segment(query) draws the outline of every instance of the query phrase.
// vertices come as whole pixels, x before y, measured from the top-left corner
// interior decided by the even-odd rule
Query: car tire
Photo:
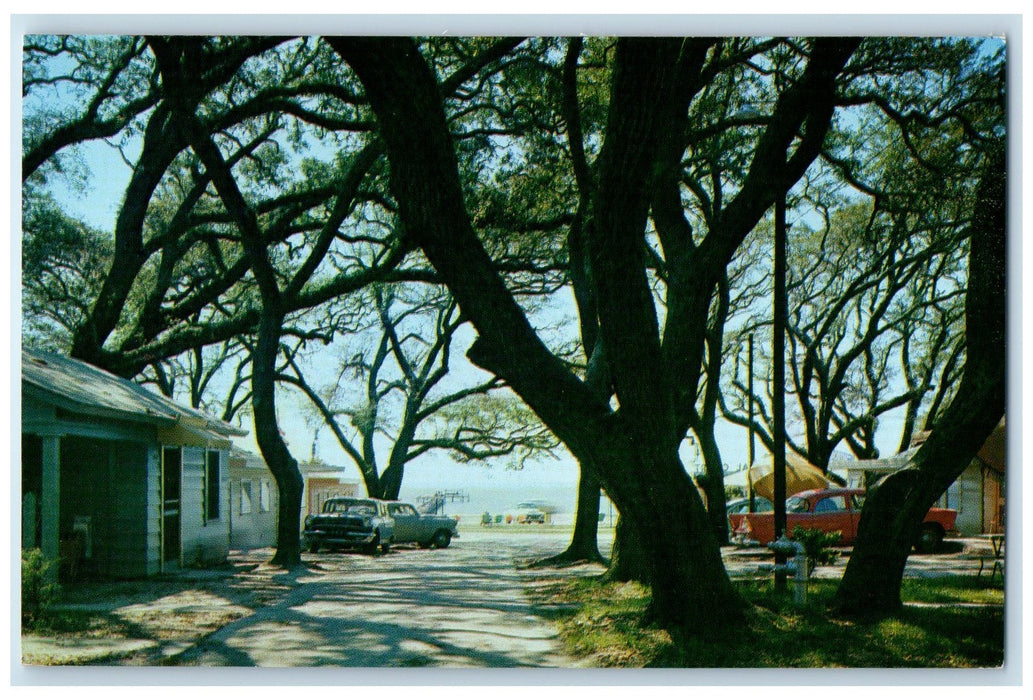
[[[925,525],[922,529],[917,547],[918,551],[925,554],[930,554],[939,550],[943,540],[943,531],[938,527],[934,525]]]
[[[370,543],[365,546],[364,551],[368,555],[373,556],[377,556],[380,548],[380,542],[379,533],[375,533],[374,538]]]
[[[308,546],[308,551],[313,554],[318,553],[321,544],[317,541],[311,541]]]
[[[382,554],[388,554],[390,551],[392,543],[390,539],[381,544],[380,550]]]
[[[435,548],[442,549],[446,548],[449,546],[451,539],[451,533],[445,530],[438,530],[432,539],[432,544]]]
[[[423,542],[419,542],[418,544],[421,549],[427,549],[431,548],[433,543],[432,540],[430,540]]]

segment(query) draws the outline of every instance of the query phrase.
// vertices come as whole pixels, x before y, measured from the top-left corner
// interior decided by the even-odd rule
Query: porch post
[[[55,566],[50,569],[50,574],[55,581],[58,574],[57,562],[59,557],[59,535],[60,469],[60,438],[56,435],[42,437],[42,481],[40,511],[41,515],[41,550],[46,560],[54,562]]]

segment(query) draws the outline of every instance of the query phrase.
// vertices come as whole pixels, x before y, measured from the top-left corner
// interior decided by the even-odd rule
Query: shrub
[[[48,617],[51,606],[56,602],[60,594],[60,587],[53,579],[51,573],[57,563],[47,559],[39,548],[22,550],[21,563],[22,567],[21,596],[22,620],[23,626],[32,628],[43,624]]]
[[[827,533],[821,530],[804,528],[797,525],[792,531],[791,538],[804,546],[808,562],[809,571],[818,565],[826,565],[831,564],[838,558],[839,552],[829,549],[838,543],[841,538],[841,532],[837,531]]]
[[[725,494],[726,500],[730,500],[738,498],[744,498],[748,496],[747,488],[737,485],[725,485]]]

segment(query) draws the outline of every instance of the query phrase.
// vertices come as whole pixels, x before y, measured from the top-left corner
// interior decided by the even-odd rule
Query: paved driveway
[[[524,591],[540,573],[517,566],[532,557],[562,549],[567,538],[527,533],[498,536],[480,532],[468,534],[443,551],[398,547],[386,556],[373,557],[346,553],[323,553],[304,556],[313,569],[294,578],[281,575],[282,597],[208,636],[201,644],[177,656],[180,664],[213,666],[458,667],[572,667],[578,664],[562,652],[554,625],[529,600]],[[577,567],[564,574],[588,573],[592,567]]]

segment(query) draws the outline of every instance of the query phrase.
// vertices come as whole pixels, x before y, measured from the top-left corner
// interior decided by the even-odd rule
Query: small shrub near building
[[[58,600],[61,590],[53,573],[56,562],[47,559],[39,548],[22,550],[21,567],[21,613],[23,628],[32,629],[44,625],[49,616],[51,607]]]

